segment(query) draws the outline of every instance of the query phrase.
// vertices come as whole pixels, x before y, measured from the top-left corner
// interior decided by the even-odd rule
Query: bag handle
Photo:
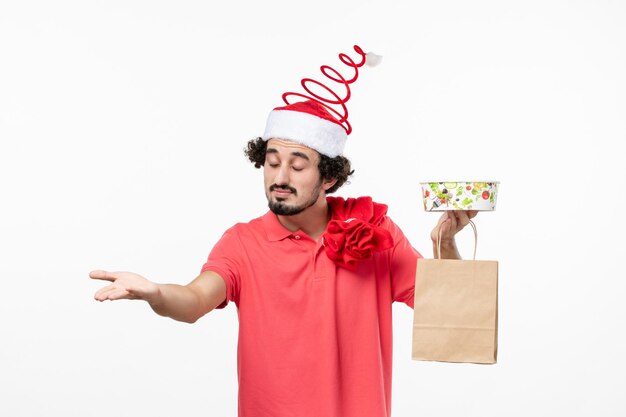
[[[476,257],[477,241],[478,236],[477,235],[477,229],[475,225],[472,220],[469,220],[469,224],[473,227],[475,241],[474,242],[474,248],[473,259],[474,261]],[[435,259],[441,259],[441,229],[440,227],[437,237],[437,258]]]

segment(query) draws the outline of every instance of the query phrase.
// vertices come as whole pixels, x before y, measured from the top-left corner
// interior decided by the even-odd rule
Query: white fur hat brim
[[[289,110],[275,110],[271,111],[268,117],[265,130],[262,139],[266,141],[273,138],[289,140],[306,146],[316,150],[322,154],[332,158],[342,154],[347,140],[347,134],[344,128],[338,124],[305,112]]]

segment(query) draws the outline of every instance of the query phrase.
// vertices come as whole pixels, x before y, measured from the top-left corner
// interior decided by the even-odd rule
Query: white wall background
[[[351,183],[338,194],[345,196],[369,195],[390,205],[390,213],[420,251],[431,257],[429,234],[439,215],[422,211],[418,182],[433,179],[494,179],[502,182],[497,212],[479,214],[479,258],[500,260],[500,363],[488,366],[416,362],[410,359],[412,309],[395,305],[395,363],[393,409],[394,416],[624,416],[625,337],[624,208],[626,204],[623,142],[626,138],[626,3],[622,1],[321,1],[305,4],[293,1],[176,2],[127,0],[123,1],[1,1],[0,12],[0,416],[184,416],[236,415],[236,311],[233,305],[190,326],[156,316],[144,302],[96,303],[91,296],[102,285],[87,278],[90,269],[132,270],[159,282],[186,283],[197,275],[212,245],[231,224],[261,215],[266,209],[261,176],[241,155],[246,141],[262,133],[267,112],[305,76],[320,77],[319,64],[339,64],[336,55],[358,44],[385,56],[381,67],[363,70],[349,105],[354,128],[346,152],[357,170]],[[470,232],[458,237],[462,251],[470,254]]]

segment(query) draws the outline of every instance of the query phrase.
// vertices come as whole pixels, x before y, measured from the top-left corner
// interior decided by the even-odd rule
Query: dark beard
[[[313,191],[311,199],[305,203],[301,205],[297,206],[292,206],[288,205],[282,201],[272,201],[270,197],[268,197],[268,206],[271,211],[277,215],[292,216],[300,213],[312,206],[316,203],[319,197],[321,185],[321,180],[320,182]],[[272,187],[269,188],[272,190]],[[292,190],[295,192],[295,189]]]
[[[292,216],[300,213],[313,204],[307,205],[309,206],[304,205],[296,206],[290,206],[281,201],[275,202],[271,201],[267,204],[270,210],[277,215]]]

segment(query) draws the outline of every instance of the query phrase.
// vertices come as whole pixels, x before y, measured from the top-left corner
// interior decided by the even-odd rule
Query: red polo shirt
[[[401,301],[412,307],[417,258],[422,257],[410,244],[401,231],[387,216],[380,226],[389,230],[393,238],[394,246],[360,263],[355,271],[336,266],[326,255],[321,239],[317,242],[301,231],[291,233],[280,224],[275,214],[269,213],[246,224],[238,224],[227,231],[213,249],[202,269],[214,271],[224,279],[227,289],[227,300],[217,308],[224,308],[231,300],[237,305],[239,321],[238,355],[239,417],[389,417],[391,406],[392,356],[392,301]]]

